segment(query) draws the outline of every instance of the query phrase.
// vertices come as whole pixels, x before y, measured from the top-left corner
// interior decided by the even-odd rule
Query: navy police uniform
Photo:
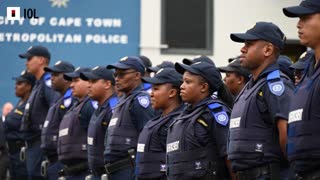
[[[88,147],[88,163],[92,177],[91,180],[100,180],[101,175],[105,174],[104,160],[103,156],[104,148],[104,140],[107,128],[113,112],[113,108],[117,105],[118,101],[116,94],[112,94],[112,95],[101,104],[100,104],[91,117],[88,129],[87,141]],[[97,80],[102,79],[109,80],[113,86],[114,84],[113,70],[108,70],[104,67],[98,66],[94,68],[89,72],[84,72],[80,74],[80,78],[86,81],[91,80]]]
[[[64,176],[67,180],[80,179],[84,179],[88,173],[87,152],[87,133],[90,119],[96,107],[96,102],[92,101],[87,95],[82,99],[77,101],[63,117],[60,123],[59,130],[58,144],[57,145],[58,159],[64,166],[64,167],[58,176]],[[71,80],[80,77],[80,73],[90,71],[90,68],[77,68],[74,72],[70,73],[65,73],[63,77],[67,80]]]
[[[25,107],[24,115],[23,115],[21,128],[24,133],[24,139],[26,142],[26,162],[29,179],[42,179],[40,174],[41,162],[43,161],[44,157],[43,153],[40,147],[41,141],[41,130],[50,106],[51,107],[59,97],[59,93],[55,91],[51,88],[51,75],[48,73],[44,73],[40,79],[36,81],[30,96]],[[18,56],[24,58],[30,58],[34,56],[42,56],[50,59],[50,54],[46,47],[39,46],[34,46],[29,48],[27,52]]]
[[[174,121],[169,127],[167,139],[167,175],[169,180],[176,180],[180,179],[191,180],[199,179],[203,180],[210,179],[221,179],[228,178],[225,161],[228,132],[229,117],[231,110],[227,105],[218,98],[213,99],[209,95],[193,106],[189,105]],[[176,63],[175,68],[181,74],[187,71],[202,77],[207,81],[210,87],[210,91],[215,91],[222,87],[223,83],[221,80],[219,72],[213,64],[202,62],[198,62],[190,65],[191,66]]]
[[[320,178],[319,164],[320,166],[320,156],[317,154],[320,150],[320,145],[318,142],[318,138],[319,130],[317,125],[320,116],[319,112],[320,111],[316,108],[320,106],[320,98],[318,94],[320,90],[319,78],[320,72],[319,63],[315,68],[315,57],[311,56],[307,63],[306,73],[303,77],[302,81],[298,85],[294,93],[294,98],[291,99],[289,118],[288,138],[287,147],[287,152],[288,158],[291,163],[291,168],[294,173],[293,177],[294,176],[303,178],[307,179],[313,176]]]
[[[20,161],[20,149],[25,146],[25,145],[22,132],[20,130],[22,119],[23,114],[24,112],[25,106],[27,102],[20,99],[19,101],[13,110],[6,116],[6,120],[4,123],[5,137],[8,145],[9,151],[9,156],[10,162],[9,169],[10,175],[10,179],[15,180],[27,180],[28,176],[26,168],[26,163],[22,161]],[[34,86],[36,79],[32,74],[28,73],[24,70],[19,77],[15,78],[17,84],[18,83],[23,82],[28,83],[32,86]]]
[[[264,69],[258,76],[255,81],[252,77],[236,99],[231,115],[229,140],[228,149],[228,157],[231,161],[232,170],[237,173],[238,180],[246,179],[280,179],[280,164],[285,161],[283,155],[280,145],[278,128],[277,123],[278,118],[288,120],[288,112],[290,100],[293,92],[293,85],[291,80],[279,70],[279,66],[275,62]],[[257,40],[264,40],[269,42],[280,49],[283,49],[285,36],[277,26],[271,23],[263,22],[257,22],[256,25],[245,33],[239,34],[231,34],[231,39],[236,42],[241,42]]]
[[[62,164],[58,160],[57,149],[57,145],[59,126],[62,119],[64,115],[71,107],[74,102],[74,98],[72,96],[72,91],[69,87],[64,93],[60,95],[59,99],[50,107],[45,121],[43,125],[41,136],[41,147],[47,160],[43,161],[41,167],[41,172],[43,176],[50,180],[50,179],[54,180],[58,179],[58,173],[62,168]],[[50,73],[68,73],[74,71],[74,66],[68,62],[64,61],[57,61],[54,66],[50,67],[45,67],[44,70]]]
[[[138,140],[136,160],[136,166],[135,173],[138,179],[150,179],[157,180],[166,179],[166,147],[167,131],[169,126],[173,121],[180,113],[185,106],[181,105],[175,109],[171,112],[165,115],[159,115],[147,122],[140,134]],[[167,83],[171,84],[176,87],[180,87],[182,80],[182,76],[173,68],[160,68],[153,78],[143,77],[143,81],[153,84],[163,84]]]
[[[154,117],[154,111],[151,106],[150,101],[150,95],[143,90],[143,85],[140,84],[120,99],[118,105],[115,107],[113,115],[109,123],[105,140],[105,151],[104,153],[106,165],[106,170],[111,180],[134,179],[134,160],[131,158],[135,156],[138,138],[140,132],[143,128],[146,122]],[[122,69],[134,69],[144,75],[145,68],[140,59],[136,57],[127,57],[114,64],[106,66],[109,69],[113,69],[117,68]]]

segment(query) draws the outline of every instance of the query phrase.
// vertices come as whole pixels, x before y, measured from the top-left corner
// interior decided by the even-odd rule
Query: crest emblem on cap
[[[80,67],[78,67],[74,70],[76,71],[80,70]]]
[[[55,65],[56,66],[62,63],[62,61],[60,60],[56,62]]]
[[[34,47],[32,46],[31,45],[28,49],[28,51]]]
[[[95,70],[99,68],[99,66],[97,66],[92,69],[93,70]]]
[[[300,55],[299,59],[301,59],[305,57],[307,53],[307,51],[306,51]]]
[[[197,64],[203,63],[200,61],[198,61],[200,62],[192,63],[196,65]]]
[[[158,74],[164,70],[164,68],[160,68],[162,69],[158,70],[156,74]]]
[[[129,58],[126,56],[122,58],[121,57],[120,61],[125,61]]]

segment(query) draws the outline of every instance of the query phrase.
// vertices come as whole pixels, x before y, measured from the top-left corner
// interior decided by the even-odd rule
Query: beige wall
[[[286,35],[288,39],[294,40],[298,39],[297,34],[296,24],[298,20],[297,18],[288,18],[282,14],[282,8],[285,7],[297,5],[302,1],[298,0],[214,0],[214,30],[213,35],[214,43],[213,56],[209,56],[214,59],[215,63],[219,66],[227,64],[227,60],[229,57],[233,57],[239,54],[239,50],[242,44],[232,42],[229,37],[230,33],[243,32],[250,28],[258,21],[268,21],[277,24],[283,31]],[[141,27],[140,42],[141,54],[148,56],[152,60],[154,65],[158,64],[164,60],[181,61],[181,59],[187,57],[191,58],[197,56],[183,55],[165,55],[160,53],[161,44],[161,0],[141,0]]]

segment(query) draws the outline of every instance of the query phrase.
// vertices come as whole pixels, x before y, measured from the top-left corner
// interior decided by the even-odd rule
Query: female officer
[[[145,77],[144,76],[143,81],[152,84],[151,99],[152,106],[156,110],[161,110],[162,114],[156,117],[149,121],[144,127],[140,134],[138,141],[136,163],[136,170],[135,172],[138,179],[147,179],[158,180],[167,179],[165,174],[166,170],[166,144],[167,132],[168,126],[172,123],[174,118],[180,113],[183,107],[181,101],[179,94],[179,88],[182,83],[182,76],[173,68],[162,68],[157,72],[153,78]]]
[[[20,149],[24,146],[24,142],[22,138],[22,133],[20,130],[21,123],[23,114],[27,100],[29,97],[33,86],[34,86],[36,79],[32,74],[23,71],[19,77],[15,78],[16,82],[15,92],[16,96],[20,98],[20,99],[13,111],[12,111],[6,116],[6,120],[4,123],[6,138],[9,148],[10,167],[9,165],[10,179],[13,180],[24,180],[28,179],[26,168],[26,164],[20,161],[19,156]]]
[[[169,180],[183,179],[184,180],[190,179],[195,180],[205,180],[209,179],[220,180],[228,177],[226,169],[227,160],[226,159],[226,147],[228,134],[230,110],[229,106],[232,104],[232,100],[220,77],[220,73],[214,65],[203,62],[198,62],[190,65],[186,65],[177,63],[175,65],[176,70],[183,75],[183,83],[180,88],[182,100],[189,104],[185,109],[175,120],[169,127],[167,141],[167,175]],[[218,92],[218,96],[209,97],[214,92]]]

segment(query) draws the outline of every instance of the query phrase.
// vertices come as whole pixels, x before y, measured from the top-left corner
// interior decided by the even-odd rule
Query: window
[[[162,49],[162,53],[169,54],[199,54],[212,55],[213,43],[212,44],[213,24],[213,0],[162,0],[162,44],[169,46],[165,49]]]

